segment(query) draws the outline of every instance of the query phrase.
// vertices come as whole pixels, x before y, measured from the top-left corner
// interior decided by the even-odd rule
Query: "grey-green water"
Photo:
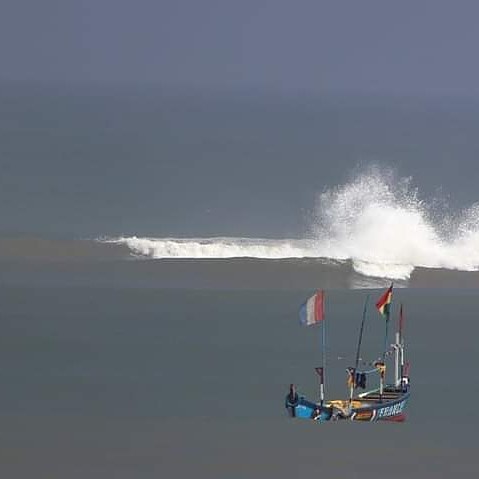
[[[475,477],[478,463],[476,441],[479,415],[476,402],[479,389],[476,373],[479,299],[475,290],[396,289],[394,303],[404,302],[407,317],[406,332],[413,390],[405,424],[322,424],[289,420],[283,411],[283,399],[289,382],[296,382],[303,393],[316,394],[314,368],[320,359],[318,329],[299,327],[296,310],[310,291],[275,291],[163,289],[136,285],[31,285],[26,277],[23,281],[0,288],[0,364],[1,392],[0,475],[6,478],[80,478],[185,477],[206,478],[367,477],[418,478]],[[345,369],[349,360],[337,361],[337,355],[353,355],[365,291],[332,290],[327,292],[328,368],[328,393],[338,395],[345,394]],[[363,357],[375,357],[382,344],[383,322],[372,309],[368,319]],[[372,289],[372,303],[380,292]]]
[[[476,102],[395,98],[365,98],[350,96],[291,97],[235,92],[228,94],[186,91],[180,94],[162,89],[70,88],[13,87],[0,85],[0,235],[26,233],[39,237],[46,235],[74,238],[96,237],[104,235],[202,236],[301,237],[315,225],[317,196],[325,190],[348,182],[371,163],[381,165],[381,170],[397,169],[397,181],[410,176],[422,200],[439,203],[431,209],[441,217],[446,204],[458,215],[477,201],[477,164],[479,107]]]

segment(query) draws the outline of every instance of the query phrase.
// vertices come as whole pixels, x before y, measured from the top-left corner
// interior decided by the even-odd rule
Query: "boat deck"
[[[365,407],[377,405],[379,403],[386,403],[394,401],[399,399],[405,395],[406,391],[400,388],[389,387],[384,389],[382,396],[380,394],[378,390],[368,392],[361,394],[355,401],[359,402],[358,407]]]
[[[389,387],[384,390],[381,398],[378,390],[371,391],[361,394],[352,400],[351,406],[353,410],[366,409],[376,407],[381,403],[386,404],[400,399],[407,392],[399,388]],[[338,409],[342,411],[347,411],[350,405],[348,400],[332,400],[327,402],[327,405]]]

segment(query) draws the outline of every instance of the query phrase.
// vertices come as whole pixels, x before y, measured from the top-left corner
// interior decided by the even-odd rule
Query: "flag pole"
[[[300,307],[300,323],[307,326],[324,322],[324,290],[318,290]],[[325,345],[326,341],[325,336],[325,328],[323,323],[320,339],[322,352],[322,362],[321,367],[314,368],[319,376],[319,398],[322,406],[324,402],[324,370],[326,361],[325,352]]]
[[[380,375],[380,390],[379,397],[380,401],[382,401],[384,386],[384,382],[386,374],[386,368],[385,361],[387,349],[388,331],[389,324],[390,318],[390,313],[392,300],[392,296],[393,282],[390,286],[386,291],[379,299],[377,303],[376,302],[376,307],[381,315],[386,319],[385,329],[384,346],[382,358],[381,360],[375,362],[375,366],[378,371]]]
[[[383,358],[383,362],[385,361],[387,349],[388,336],[388,332],[390,319],[390,312],[392,300],[391,296],[390,303],[386,305],[385,313],[386,317],[385,332],[384,343]],[[392,294],[393,283],[392,282],[390,288]]]
[[[386,318],[385,333],[384,342],[383,361],[385,360],[387,349],[388,332],[389,320],[389,313],[387,313]]]
[[[321,329],[321,339],[322,361],[321,365],[320,386],[320,404],[322,407],[324,403],[325,393],[325,370],[326,354],[325,350],[326,344],[325,325],[324,314],[324,298],[325,300],[324,290],[320,293],[322,294],[321,309],[322,307],[321,316],[322,320],[320,325]]]

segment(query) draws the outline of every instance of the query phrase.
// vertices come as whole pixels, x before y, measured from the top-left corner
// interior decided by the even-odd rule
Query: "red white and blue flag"
[[[300,323],[308,326],[320,322],[324,319],[324,291],[317,291],[314,295],[309,298],[300,308]]]

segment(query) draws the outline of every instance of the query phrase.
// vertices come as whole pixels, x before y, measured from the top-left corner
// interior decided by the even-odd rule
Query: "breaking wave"
[[[457,214],[448,213],[444,205],[436,200],[426,201],[420,197],[410,178],[396,178],[393,172],[377,167],[371,167],[364,173],[358,175],[348,183],[327,190],[320,194],[310,223],[308,239],[300,239],[206,238],[153,238],[125,237],[102,240],[106,242],[126,245],[136,255],[152,258],[237,258],[245,257],[267,259],[300,258],[326,258],[334,260],[350,260],[356,273],[371,277],[398,279],[408,279],[415,267],[475,271],[479,269],[479,203]]]
[[[107,241],[127,245],[134,254],[157,259],[174,258],[201,258],[210,259],[243,258],[278,259],[313,257],[317,257],[314,242],[310,240],[280,240],[244,238],[141,238],[134,237],[123,237]]]
[[[363,275],[406,279],[416,267],[453,269],[465,271],[476,271],[479,266],[479,203],[457,214],[449,213],[444,201],[433,200],[428,202],[420,198],[417,188],[413,187],[411,178],[396,179],[394,172],[372,166],[366,173],[360,175],[348,184],[326,191],[320,196],[312,230],[316,240],[317,248],[326,257],[351,259],[355,270]]]

